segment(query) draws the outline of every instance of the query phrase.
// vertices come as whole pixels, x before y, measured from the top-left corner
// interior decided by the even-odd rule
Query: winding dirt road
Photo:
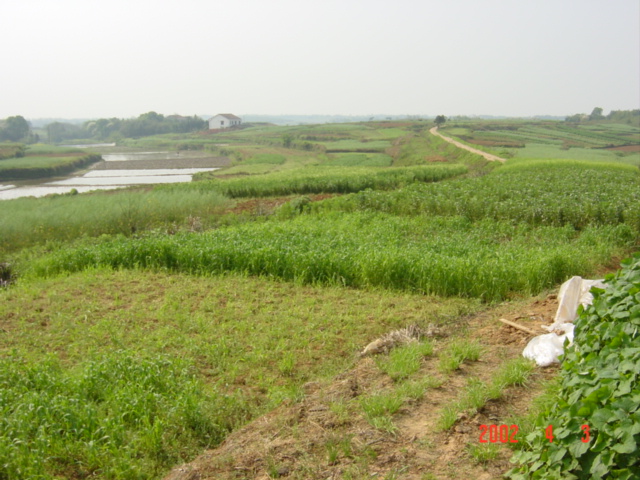
[[[486,160],[491,161],[497,161],[503,163],[507,160],[505,159],[474,148],[457,141],[449,137],[447,137],[438,132],[438,127],[433,127],[430,131],[431,134],[438,136],[444,140],[458,147],[466,150],[473,153],[483,156]]]

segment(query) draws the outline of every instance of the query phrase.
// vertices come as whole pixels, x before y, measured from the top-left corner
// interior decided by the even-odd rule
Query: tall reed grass
[[[126,234],[173,223],[186,224],[190,216],[196,216],[204,218],[219,210],[227,201],[222,195],[214,191],[184,190],[154,190],[148,191],[105,192],[81,195],[62,195],[37,199],[28,198],[0,201],[0,254],[51,241],[68,241],[84,236],[96,236],[104,234]]]
[[[473,223],[462,217],[401,217],[384,214],[353,213],[319,216],[301,216],[289,221],[249,224],[219,229],[201,234],[181,234],[173,236],[147,236],[139,238],[113,238],[59,250],[32,262],[29,268],[31,274],[41,276],[78,271],[95,266],[108,266],[114,268],[142,268],[185,272],[202,275],[233,271],[279,278],[306,284],[333,284],[357,287],[376,287],[450,296],[477,297],[487,301],[503,299],[514,293],[534,294],[563,281],[571,275],[589,275],[599,265],[628,248],[634,237],[632,230],[627,225],[588,227],[578,234],[572,227],[533,227],[523,224],[485,220]]]
[[[417,182],[434,182],[466,173],[467,167],[460,165],[436,165],[405,168],[347,167],[311,167],[292,171],[278,172],[265,175],[191,183],[190,188],[199,189],[213,189],[231,198],[246,197],[259,197],[280,195],[322,193],[346,193],[357,192],[368,188],[388,190]],[[166,189],[179,188],[184,187],[165,186]]]

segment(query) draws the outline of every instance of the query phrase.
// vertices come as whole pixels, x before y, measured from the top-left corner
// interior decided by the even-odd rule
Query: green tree
[[[2,126],[0,126],[0,139],[17,142],[29,136],[30,129],[30,124],[21,116],[13,116],[7,118]]]
[[[589,117],[590,120],[601,120],[605,118],[603,114],[603,109],[599,107],[595,107]]]
[[[434,122],[437,127],[439,127],[445,123],[447,119],[446,118],[444,115],[439,115],[435,118]]]

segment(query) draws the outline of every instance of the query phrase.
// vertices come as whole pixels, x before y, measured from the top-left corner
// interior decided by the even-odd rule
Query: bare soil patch
[[[611,147],[606,149],[609,150],[625,152],[633,153],[640,152],[640,145],[625,145],[627,146]]]
[[[280,206],[292,200],[296,196],[287,196],[283,197],[277,197],[255,198],[237,202],[235,206],[227,212],[236,214],[243,213],[247,213],[259,215],[264,215],[271,214]],[[335,196],[335,194],[316,194],[307,196],[312,202],[326,199]]]

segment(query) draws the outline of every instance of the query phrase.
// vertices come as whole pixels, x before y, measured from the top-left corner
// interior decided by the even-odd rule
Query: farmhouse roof
[[[226,113],[228,114],[219,114],[215,116],[222,116],[230,120],[241,120],[241,118],[236,116],[232,114]]]

